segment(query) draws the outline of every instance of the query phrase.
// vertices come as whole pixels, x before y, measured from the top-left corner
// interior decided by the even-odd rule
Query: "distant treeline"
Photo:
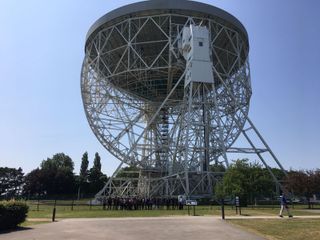
[[[219,198],[233,198],[238,195],[242,201],[246,203],[253,204],[258,200],[277,199],[282,192],[281,188],[275,182],[271,176],[269,170],[257,162],[253,163],[246,159],[238,159],[232,163],[230,167],[226,170],[222,180],[215,187],[215,195]],[[320,194],[320,169],[314,170],[297,170],[283,171],[277,168],[270,168],[273,174],[284,188],[283,194],[287,195],[287,197],[294,198],[298,201],[307,201],[310,205],[310,199]]]
[[[107,175],[101,171],[101,159],[98,153],[95,153],[92,167],[88,169],[89,163],[88,154],[86,151],[82,157],[79,174],[74,174],[74,163],[70,157],[63,153],[58,153],[47,159],[42,161],[39,167],[24,175],[23,170],[14,168],[0,167],[0,198],[5,199],[9,199],[21,197],[28,198],[66,198],[73,199],[87,197],[93,197],[104,185],[108,179]],[[214,188],[214,196],[217,198],[227,198],[234,199],[235,196],[239,196],[244,203],[254,204],[257,200],[270,199],[275,199],[279,196],[280,190],[267,169],[260,164],[251,162],[247,159],[239,159],[234,161],[227,169],[222,165],[216,164],[210,166],[212,171],[219,172],[224,172],[223,178],[216,182]],[[276,168],[271,168],[272,172],[285,188],[290,196],[294,195],[298,199],[304,198],[307,202],[315,195],[320,194],[320,170],[291,170],[284,172]],[[133,167],[125,167],[118,173],[118,177],[127,177],[128,172],[139,170]]]
[[[108,178],[101,170],[101,159],[98,153],[95,154],[92,168],[88,169],[89,163],[87,151],[85,152],[82,157],[81,165],[79,174],[74,174],[74,163],[70,157],[63,153],[58,153],[47,159],[42,161],[39,167],[33,170],[25,176],[21,168],[17,169],[13,168],[0,168],[0,197],[4,199],[9,199],[23,196],[27,198],[38,198],[62,196],[69,198],[82,197],[84,196],[91,197],[103,187]]]

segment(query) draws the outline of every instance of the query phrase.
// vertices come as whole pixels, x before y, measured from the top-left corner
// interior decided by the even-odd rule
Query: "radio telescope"
[[[248,116],[251,93],[250,72],[248,57],[249,49],[248,36],[244,27],[235,17],[224,11],[213,6],[197,2],[181,0],[172,1],[166,0],[154,0],[135,3],[117,9],[108,13],[96,21],[87,34],[81,80],[81,89],[84,108],[90,127],[102,145],[121,162],[119,167],[103,189],[98,193],[97,197],[109,195],[120,196],[172,196],[184,194],[189,198],[211,196],[213,184],[219,174],[211,171],[210,164],[216,163],[223,164],[228,167],[227,153],[252,153],[257,155],[276,180],[270,169],[268,161],[273,161],[282,169],[281,165]],[[124,164],[135,167],[138,171],[135,177],[117,178],[117,173]],[[248,142],[250,147],[244,148],[233,147],[234,142],[241,133]],[[265,153],[269,154],[269,158],[264,157]]]

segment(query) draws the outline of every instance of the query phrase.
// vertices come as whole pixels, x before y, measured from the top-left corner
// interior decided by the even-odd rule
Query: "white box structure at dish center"
[[[188,27],[184,27],[182,37],[182,49],[183,55],[187,62],[186,65],[186,69],[185,86],[187,86],[191,81],[196,82],[214,83],[213,75],[212,60],[211,62],[210,55],[209,32],[206,27],[200,26],[191,25]]]

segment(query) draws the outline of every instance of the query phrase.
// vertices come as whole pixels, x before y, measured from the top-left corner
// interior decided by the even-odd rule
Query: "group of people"
[[[161,209],[161,210],[165,209],[170,210],[183,210],[184,203],[183,199],[173,198],[149,198],[127,197],[106,197],[102,199],[103,209],[108,210],[146,210]],[[291,215],[286,198],[283,194],[280,197],[280,203],[281,207],[279,215],[281,217],[283,217],[283,211],[286,210],[289,217],[292,217],[292,213]]]
[[[125,197],[106,197],[102,199],[103,209],[110,210],[150,210],[157,209],[178,210],[183,210],[183,207],[184,203],[176,198],[151,198]]]

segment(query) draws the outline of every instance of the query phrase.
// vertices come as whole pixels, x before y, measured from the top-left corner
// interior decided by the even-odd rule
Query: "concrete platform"
[[[148,218],[104,218],[96,219],[92,218],[70,219],[65,219],[58,222],[38,225],[33,226],[24,230],[0,234],[0,240],[54,240],[58,239],[69,240],[86,240],[90,239],[101,240],[169,240],[194,240],[198,239],[205,240],[211,240],[215,239],[220,240],[259,240],[264,238],[237,228],[215,217],[152,217]]]

